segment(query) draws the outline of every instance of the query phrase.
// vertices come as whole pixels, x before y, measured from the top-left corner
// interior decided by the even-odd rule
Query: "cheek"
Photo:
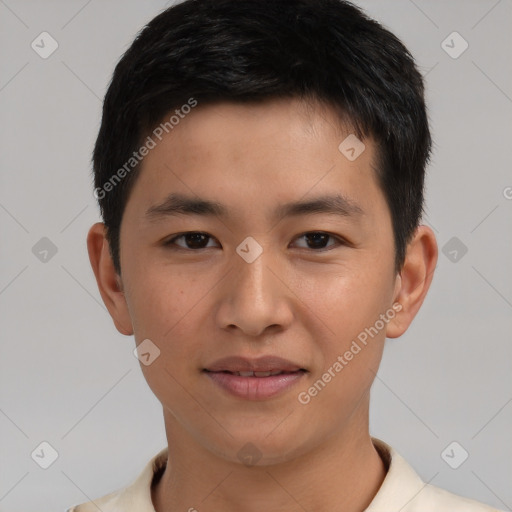
[[[384,346],[385,331],[380,322],[375,330],[376,323],[389,307],[388,301],[392,294],[391,280],[382,278],[384,274],[375,266],[367,266],[376,272],[368,272],[363,270],[345,269],[319,279],[318,276],[310,277],[310,283],[305,279],[302,298],[310,310],[309,318],[317,318],[318,329],[312,332],[323,333],[314,339],[314,345],[318,355],[316,371],[311,380],[314,386],[312,393],[319,393],[312,400],[318,407],[327,408],[333,419],[338,418],[338,412],[331,407],[333,403],[339,404],[340,410],[353,410],[363,394],[369,389],[379,366]]]
[[[371,276],[354,274],[350,277],[339,276],[333,279],[326,279],[322,288],[310,287],[307,295],[302,297],[311,309],[309,317],[319,318],[317,324],[322,334],[314,338],[313,350],[317,352],[317,365],[306,387],[301,388],[303,401],[309,400],[309,404],[303,405],[310,408],[312,414],[321,416],[325,424],[342,423],[346,421],[370,389],[382,357],[385,337],[385,329],[375,329],[375,324],[388,307],[386,300],[390,292],[387,285]]]
[[[149,270],[144,273],[144,278],[133,282],[132,289],[137,291],[129,296],[130,309],[135,318],[135,338],[138,344],[146,339],[151,340],[159,350],[158,357],[147,367],[141,360],[141,369],[149,386],[157,398],[171,411],[182,407],[187,397],[186,389],[190,388],[190,380],[193,379],[197,361],[195,354],[202,352],[209,342],[204,335],[203,298],[207,291],[205,281],[200,281],[189,276],[179,275],[160,269],[154,272]]]
[[[393,290],[391,280],[383,277],[391,274],[380,270],[374,265],[367,264],[359,267],[346,267],[325,273],[303,273],[297,294],[310,312],[308,316],[317,318],[326,328],[325,332],[329,334],[326,341],[330,347],[337,350],[341,349],[367,327],[371,326],[389,306],[388,302]]]
[[[131,275],[144,277],[136,277],[129,288],[132,292],[127,299],[130,305],[130,311],[134,318],[134,332],[137,345],[148,338],[157,348],[158,357],[149,365],[139,364],[148,384],[160,401],[172,409],[183,399],[183,387],[187,387],[197,368],[197,354],[203,352],[209,341],[205,336],[204,300],[208,284],[207,280],[200,280],[190,276],[161,269],[153,271],[151,269]]]
[[[153,338],[157,340],[164,340],[168,336],[173,335],[174,331],[188,315],[193,315],[195,306],[199,303],[208,285],[208,281],[199,279],[193,275],[181,273],[169,267],[160,267],[148,265],[144,268],[132,268],[130,274],[134,279],[127,284],[127,299],[130,308],[130,312],[135,318],[135,339]]]

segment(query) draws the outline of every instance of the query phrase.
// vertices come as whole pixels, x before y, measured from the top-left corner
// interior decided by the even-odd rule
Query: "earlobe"
[[[395,338],[401,336],[407,329],[419,310],[430,287],[437,262],[438,252],[437,243],[433,231],[427,226],[422,225],[417,228],[413,237],[408,245],[404,264],[397,278],[395,289],[394,303],[399,303],[401,308],[392,321],[388,323],[386,334],[387,338]]]
[[[87,245],[90,263],[94,273],[99,291],[104,302],[111,316],[118,331],[122,334],[129,335],[133,335],[133,328],[123,288],[122,279],[116,272],[109,249],[109,245],[105,235],[106,231],[104,223],[99,222],[90,227],[87,237]]]

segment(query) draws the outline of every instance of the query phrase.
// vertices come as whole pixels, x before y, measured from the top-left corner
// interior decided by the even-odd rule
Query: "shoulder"
[[[98,512],[98,510],[105,512],[115,511],[119,510],[119,499],[122,495],[126,489],[122,489],[111,493],[100,498],[84,503],[74,506],[66,510],[65,512]]]
[[[454,494],[444,489],[428,484],[424,488],[418,495],[414,503],[415,508],[418,512],[425,511],[432,511],[434,506],[436,510],[444,510],[452,512],[502,512],[489,505],[467,498]]]
[[[412,467],[393,447],[378,439],[372,438],[373,444],[387,467],[387,474],[378,492],[365,512],[495,512],[502,512],[493,507],[477,501],[457,495],[446,490],[424,482]]]
[[[94,500],[67,508],[66,512],[109,512],[155,512],[151,500],[151,486],[155,475],[164,469],[167,461],[168,453],[168,448],[166,447],[150,459],[142,471],[132,483],[121,489]]]

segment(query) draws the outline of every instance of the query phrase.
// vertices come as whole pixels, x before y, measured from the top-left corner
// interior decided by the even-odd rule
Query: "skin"
[[[129,197],[120,229],[121,277],[114,270],[102,222],[91,226],[88,236],[88,252],[99,290],[118,330],[140,342],[149,338],[160,350],[160,356],[141,370],[151,389],[162,404],[170,455],[165,472],[151,492],[156,512],[185,510],[214,511],[306,510],[355,512],[367,508],[385,478],[386,468],[371,441],[369,430],[369,392],[380,362],[386,337],[402,336],[420,308],[431,282],[437,259],[435,236],[429,227],[420,225],[408,246],[406,259],[400,273],[395,273],[393,232],[390,213],[373,168],[376,147],[370,138],[364,139],[365,151],[351,162],[337,148],[351,130],[343,126],[328,107],[292,99],[270,101],[257,105],[219,104],[198,106],[143,159],[141,172]],[[277,397],[254,402],[231,396],[213,384],[201,370],[221,357],[233,355],[252,357],[279,355],[309,370],[299,383]],[[231,215],[224,219],[194,215],[169,216],[150,223],[145,217],[146,209],[163,201],[171,191],[213,200],[226,205]],[[403,309],[306,405],[298,402],[298,394],[313,385],[351,345],[352,341],[398,301]],[[275,207],[285,202],[312,198],[337,191],[358,205],[365,212],[359,215],[312,214],[275,220],[272,216]],[[254,262],[248,263],[237,254],[236,247],[250,235],[264,250]],[[199,231],[210,235],[201,247],[182,238],[175,241],[178,251],[163,243],[182,233]],[[237,452],[250,441],[262,455],[256,465],[246,466],[238,459]],[[333,236],[316,245],[301,234],[321,231]]]

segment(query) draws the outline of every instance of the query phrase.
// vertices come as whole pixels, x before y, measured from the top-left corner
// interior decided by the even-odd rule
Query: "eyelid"
[[[184,232],[178,233],[171,236],[172,237],[163,241],[163,246],[169,246],[178,250],[182,249],[183,250],[191,252],[198,252],[198,250],[190,249],[185,248],[175,244],[174,242],[178,239],[190,234],[198,234],[203,235],[207,237],[211,240],[216,240],[220,244],[216,238],[212,235],[206,232],[202,231],[186,231]],[[202,249],[203,250],[212,247],[207,247]]]
[[[328,236],[333,239],[338,243],[333,246],[329,246],[325,248],[317,249],[311,249],[303,247],[299,249],[304,249],[313,252],[319,253],[328,251],[340,246],[352,246],[352,244],[343,237],[339,235],[327,231],[319,230],[309,230],[297,235],[294,239],[294,241],[303,237],[308,234],[323,234]]]

